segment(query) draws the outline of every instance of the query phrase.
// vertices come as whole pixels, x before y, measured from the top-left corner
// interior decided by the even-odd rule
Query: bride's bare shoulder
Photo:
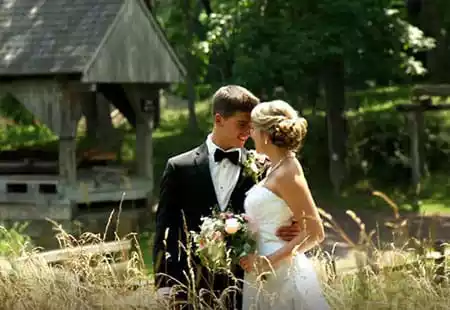
[[[304,175],[303,174],[303,169],[300,163],[297,159],[293,159],[286,162],[286,163],[283,168],[283,175],[287,177],[291,177]]]
[[[284,184],[288,182],[298,181],[304,178],[303,168],[302,167],[298,160],[294,159],[296,160],[291,160],[284,165],[283,166],[280,170],[277,176],[277,180],[279,183]]]

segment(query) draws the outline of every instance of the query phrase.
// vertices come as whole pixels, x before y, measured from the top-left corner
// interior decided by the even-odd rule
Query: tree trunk
[[[305,103],[307,107],[311,107],[312,109],[312,113],[315,117],[317,113],[317,102],[319,95],[319,79],[314,77],[310,78],[307,84],[307,87],[305,97]]]
[[[186,24],[187,33],[186,56],[187,85],[188,101],[189,123],[189,127],[193,130],[198,130],[198,124],[195,109],[196,94],[195,87],[195,67],[194,58],[192,54],[191,50],[194,40],[194,20],[191,13],[192,11],[191,4],[191,0],[184,0],[184,5],[183,6]]]
[[[448,56],[450,52],[450,41],[448,33],[450,27],[449,26],[447,20],[450,16],[450,6],[447,0],[424,1],[420,13],[420,24],[426,35],[433,37],[436,41],[436,47],[428,52],[427,61],[431,79],[436,83],[448,83],[450,80],[449,69],[450,71],[450,62]]]
[[[336,194],[339,194],[346,174],[346,142],[347,138],[346,127],[346,122],[344,114],[345,110],[345,97],[344,64],[342,58],[336,58],[325,62],[322,75],[325,98],[327,114],[328,141],[329,149],[329,166],[330,180],[334,188]]]

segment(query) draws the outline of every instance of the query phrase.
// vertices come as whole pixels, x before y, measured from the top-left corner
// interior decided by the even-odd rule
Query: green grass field
[[[341,277],[325,287],[334,309],[350,308],[357,309],[388,309],[399,308],[431,309],[448,309],[450,293],[447,285],[435,286],[429,270],[421,267],[416,271],[387,272],[376,275],[372,274],[365,276],[358,274]],[[90,292],[97,293],[91,301],[98,307],[97,299],[102,298],[111,300],[111,309],[117,309],[127,302],[123,296],[127,290],[126,286],[117,286],[117,279],[99,273],[79,259],[68,264],[89,275],[90,282],[73,282],[70,277],[58,278],[55,273],[49,273],[47,267],[39,266],[32,268],[33,275],[31,278],[27,268],[21,268],[10,279],[5,277],[2,294],[2,304],[28,303],[36,308],[55,307],[59,305],[68,306],[68,301],[72,302],[68,308],[78,308],[87,306],[86,298],[78,292]],[[355,177],[348,181],[340,196],[334,195],[325,171],[316,162],[306,161],[305,168],[312,192],[319,206],[326,210],[333,208],[344,211],[348,209],[354,210],[358,214],[358,210],[391,211],[385,201],[369,194],[368,188],[384,192],[404,210],[411,209],[411,197],[408,185],[399,177],[398,184],[395,183],[398,172],[387,165],[379,171],[392,176],[394,181],[388,184],[378,180],[374,177]],[[201,102],[196,107],[200,130],[192,131],[187,129],[187,109],[174,110],[164,109],[162,114],[161,125],[154,133],[154,154],[155,194],[157,198],[160,178],[166,162],[169,157],[190,149],[203,142],[211,126],[209,114],[210,108],[208,102]],[[349,94],[350,105],[357,101],[358,108],[353,108],[346,114],[354,120],[370,116],[370,120],[384,121],[383,117],[392,110],[395,105],[406,101],[405,97],[408,92],[403,89],[390,88],[361,93]],[[425,213],[450,213],[450,185],[447,170],[433,170],[430,176],[423,179],[421,195],[421,211]],[[0,124],[0,133],[1,149],[9,149],[27,145],[57,145],[54,135],[43,126],[27,125],[27,126]],[[149,277],[151,277],[152,263],[151,251],[152,223],[150,223],[148,231],[139,235],[140,246]],[[309,134],[313,139],[308,140],[313,147],[307,150],[309,156],[326,157],[327,148],[313,144],[323,138],[314,139],[316,135],[324,135],[314,125]],[[134,132],[128,131],[122,150],[124,160],[133,160],[135,147]],[[304,113],[310,123],[324,123],[323,112],[313,115],[307,109]],[[138,296],[154,298],[152,288],[150,287]],[[142,300],[137,308],[149,308],[149,300]],[[129,271],[127,281],[131,283],[138,278]],[[4,242],[2,247],[10,249],[11,242]],[[32,287],[39,288],[37,295]],[[365,126],[364,119],[359,125]],[[131,295],[135,300],[138,295]]]

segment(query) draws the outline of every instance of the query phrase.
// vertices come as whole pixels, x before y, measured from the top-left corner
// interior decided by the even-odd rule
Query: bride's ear
[[[269,144],[269,142],[271,142],[270,136],[267,132],[263,132],[263,140],[265,145]]]

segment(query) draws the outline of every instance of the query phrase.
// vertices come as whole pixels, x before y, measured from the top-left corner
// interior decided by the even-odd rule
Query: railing
[[[450,245],[442,241],[436,241],[432,250],[421,253],[411,253],[415,254],[413,259],[401,259],[404,261],[400,263],[385,263],[380,265],[367,263],[362,266],[367,267],[373,272],[377,274],[387,271],[399,271],[419,266],[422,262],[431,262],[434,264],[435,280],[438,284],[450,277],[446,271],[446,260],[450,258]],[[358,272],[361,267],[348,268],[344,271],[337,268],[336,260],[333,258],[329,258],[327,265],[325,267],[328,283],[332,282],[339,275],[345,272],[345,274],[350,274]],[[398,256],[408,256],[405,254],[396,252]]]
[[[46,264],[51,267],[57,265],[66,265],[72,261],[79,261],[79,258],[85,258],[84,263],[91,264],[93,260],[94,262],[96,257],[102,259],[103,263],[96,264],[92,267],[99,270],[106,267],[116,276],[119,277],[126,271],[130,261],[130,253],[132,250],[132,240],[121,240],[119,241],[105,242],[97,244],[91,244],[82,246],[78,246],[56,250],[52,250],[38,253],[34,253],[14,259],[11,263],[13,265],[18,266],[35,261]],[[105,257],[107,261],[105,264]]]
[[[20,269],[30,266],[34,269],[33,264],[42,265],[46,265],[50,268],[57,274],[71,274],[78,281],[84,282],[86,274],[78,267],[87,265],[90,267],[85,271],[91,274],[93,270],[99,277],[108,276],[112,276],[112,282],[107,285],[125,285],[129,289],[134,290],[152,285],[154,282],[143,273],[139,272],[135,278],[134,272],[130,278],[130,270],[142,267],[132,256],[135,248],[133,240],[120,240],[118,241],[104,242],[96,244],[92,244],[42,252],[34,253],[11,260],[0,257],[0,271],[6,271],[12,268]],[[55,267],[59,266],[63,266],[63,269]]]

